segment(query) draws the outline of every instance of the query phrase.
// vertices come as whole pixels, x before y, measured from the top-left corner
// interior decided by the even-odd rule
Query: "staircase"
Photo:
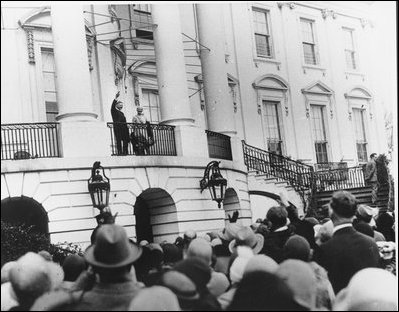
[[[313,167],[280,155],[263,150],[247,144],[242,140],[243,146],[244,158],[244,162],[249,170],[253,170],[268,177],[276,178],[279,181],[286,182],[298,192],[304,195],[305,192],[311,188],[313,172]]]
[[[285,190],[291,203],[295,205],[302,214],[306,213],[306,198],[310,193],[312,189],[313,173],[313,167],[283,156],[266,151],[247,144],[242,140],[243,148],[244,160],[249,172],[249,178],[250,190],[260,190],[277,195],[280,191]]]
[[[375,205],[372,204],[371,191],[371,187],[367,186],[360,187],[354,188],[346,188],[345,190],[353,194],[356,198],[359,204],[364,204],[373,207],[378,207],[379,211],[387,210],[388,206],[389,192],[389,185],[385,184],[380,186],[377,195],[377,201]],[[316,218],[321,219],[328,217],[328,205],[333,193],[337,190],[331,190],[327,191],[320,191],[315,193],[314,198],[314,203]]]
[[[313,167],[277,154],[266,151],[247,144],[242,140],[243,148],[244,160],[249,172],[254,172],[258,181],[263,180],[264,186],[275,184],[267,188],[277,193],[279,184],[289,190],[291,189],[301,196],[303,202],[303,206],[306,206],[306,197],[311,198],[310,206],[315,217],[322,219],[328,216],[328,203],[333,193],[338,190],[345,190],[351,192],[357,199],[360,204],[365,204],[371,206],[371,188],[366,184],[362,167],[343,168],[339,169],[319,171],[314,171]],[[387,210],[389,195],[389,187],[387,183],[379,186],[377,202],[375,206],[382,210]],[[306,213],[306,207],[304,209]]]

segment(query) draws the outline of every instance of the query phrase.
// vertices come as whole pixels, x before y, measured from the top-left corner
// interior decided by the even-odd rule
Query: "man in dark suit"
[[[260,253],[266,255],[270,257],[278,263],[282,262],[284,259],[284,246],[288,239],[294,234],[291,228],[287,226],[288,220],[288,214],[284,206],[274,206],[269,209],[266,216],[266,220],[269,226],[270,233],[265,233],[263,247]]]
[[[376,163],[377,155],[376,153],[372,153],[370,156],[370,161],[366,164],[365,171],[365,180],[367,184],[371,186],[372,190],[372,203],[374,206],[377,200],[378,183],[377,174],[377,167]]]
[[[124,113],[121,111],[123,107],[123,103],[117,100],[120,94],[120,91],[118,91],[112,104],[111,109],[111,113],[114,125],[114,131],[117,148],[117,155],[127,155],[128,153],[129,133]]]
[[[355,215],[357,207],[356,198],[350,193],[346,191],[338,191],[333,194],[329,206],[330,216],[334,225],[333,237],[325,243],[321,245],[319,250],[315,254],[315,260],[328,271],[328,275],[335,292],[336,293],[347,286],[348,282],[355,273],[367,267],[380,267],[380,257],[378,248],[373,238],[367,236],[356,231],[352,225],[352,221]]]

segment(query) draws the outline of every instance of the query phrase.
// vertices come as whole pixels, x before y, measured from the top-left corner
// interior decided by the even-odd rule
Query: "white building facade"
[[[12,200],[28,198],[41,205],[52,241],[71,241],[87,244],[96,221],[87,186],[92,164],[99,160],[111,182],[110,208],[118,215],[116,221],[127,229],[130,237],[138,237],[150,228],[154,241],[171,240],[190,228],[202,233],[222,229],[228,212],[239,210],[241,224],[248,225],[257,217],[263,217],[268,207],[276,202],[271,198],[259,199],[257,192],[277,194],[283,188],[298,207],[304,208],[298,192],[287,184],[260,178],[245,166],[242,143],[310,165],[345,162],[349,168],[366,162],[370,153],[385,153],[387,148],[378,82],[381,78],[374,75],[372,43],[375,29],[367,12],[368,4],[362,3],[356,8],[334,2],[267,2],[251,3],[212,3],[101,5],[54,5],[50,7],[14,7],[9,3],[2,6],[2,84],[1,107],[2,138],[1,187],[2,209]],[[144,155],[116,156],[110,109],[117,90],[121,93],[126,119],[130,123],[138,105],[142,107],[154,130],[156,141],[152,151]],[[198,185],[207,163],[219,158],[222,175],[228,180],[226,196],[221,210]],[[230,155],[215,155],[213,151],[215,140],[229,137]],[[15,159],[18,152],[26,152],[30,159]]]

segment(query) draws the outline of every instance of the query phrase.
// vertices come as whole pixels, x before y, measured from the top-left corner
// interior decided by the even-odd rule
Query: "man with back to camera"
[[[372,267],[380,267],[380,259],[379,250],[373,238],[367,236],[358,232],[353,228],[352,224],[357,208],[357,200],[350,192],[344,191],[337,191],[332,196],[329,206],[329,213],[334,226],[333,235],[328,241],[320,245],[320,248],[316,250],[314,259],[328,271],[328,276],[336,294],[342,289],[347,286],[349,281],[355,273],[365,268]]]
[[[120,91],[118,91],[112,104],[111,109],[111,113],[114,125],[114,132],[117,148],[117,155],[128,155],[129,133],[128,128],[126,123],[126,119],[124,114],[122,111],[123,106],[123,102],[118,100],[119,94],[120,96]]]
[[[372,190],[371,194],[372,196],[372,203],[374,207],[375,205],[377,200],[378,184],[377,171],[377,167],[376,163],[377,155],[376,153],[372,153],[370,156],[370,161],[366,164],[365,173],[365,180],[367,184],[371,186]]]

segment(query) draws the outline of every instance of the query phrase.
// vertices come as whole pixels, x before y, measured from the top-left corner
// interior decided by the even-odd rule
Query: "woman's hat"
[[[94,245],[89,246],[86,251],[84,256],[87,262],[95,267],[108,268],[117,268],[126,266],[137,260],[142,255],[142,249],[137,245],[129,241],[125,230],[122,226],[114,224],[105,224],[100,227],[97,232]]]
[[[264,241],[264,237],[260,234],[255,234],[252,229],[248,227],[244,227],[237,232],[236,237],[236,238],[231,241],[229,245],[229,249],[232,254],[235,250],[237,246],[243,246],[241,245],[247,246],[251,248],[254,254],[258,254],[261,250],[263,247]]]

